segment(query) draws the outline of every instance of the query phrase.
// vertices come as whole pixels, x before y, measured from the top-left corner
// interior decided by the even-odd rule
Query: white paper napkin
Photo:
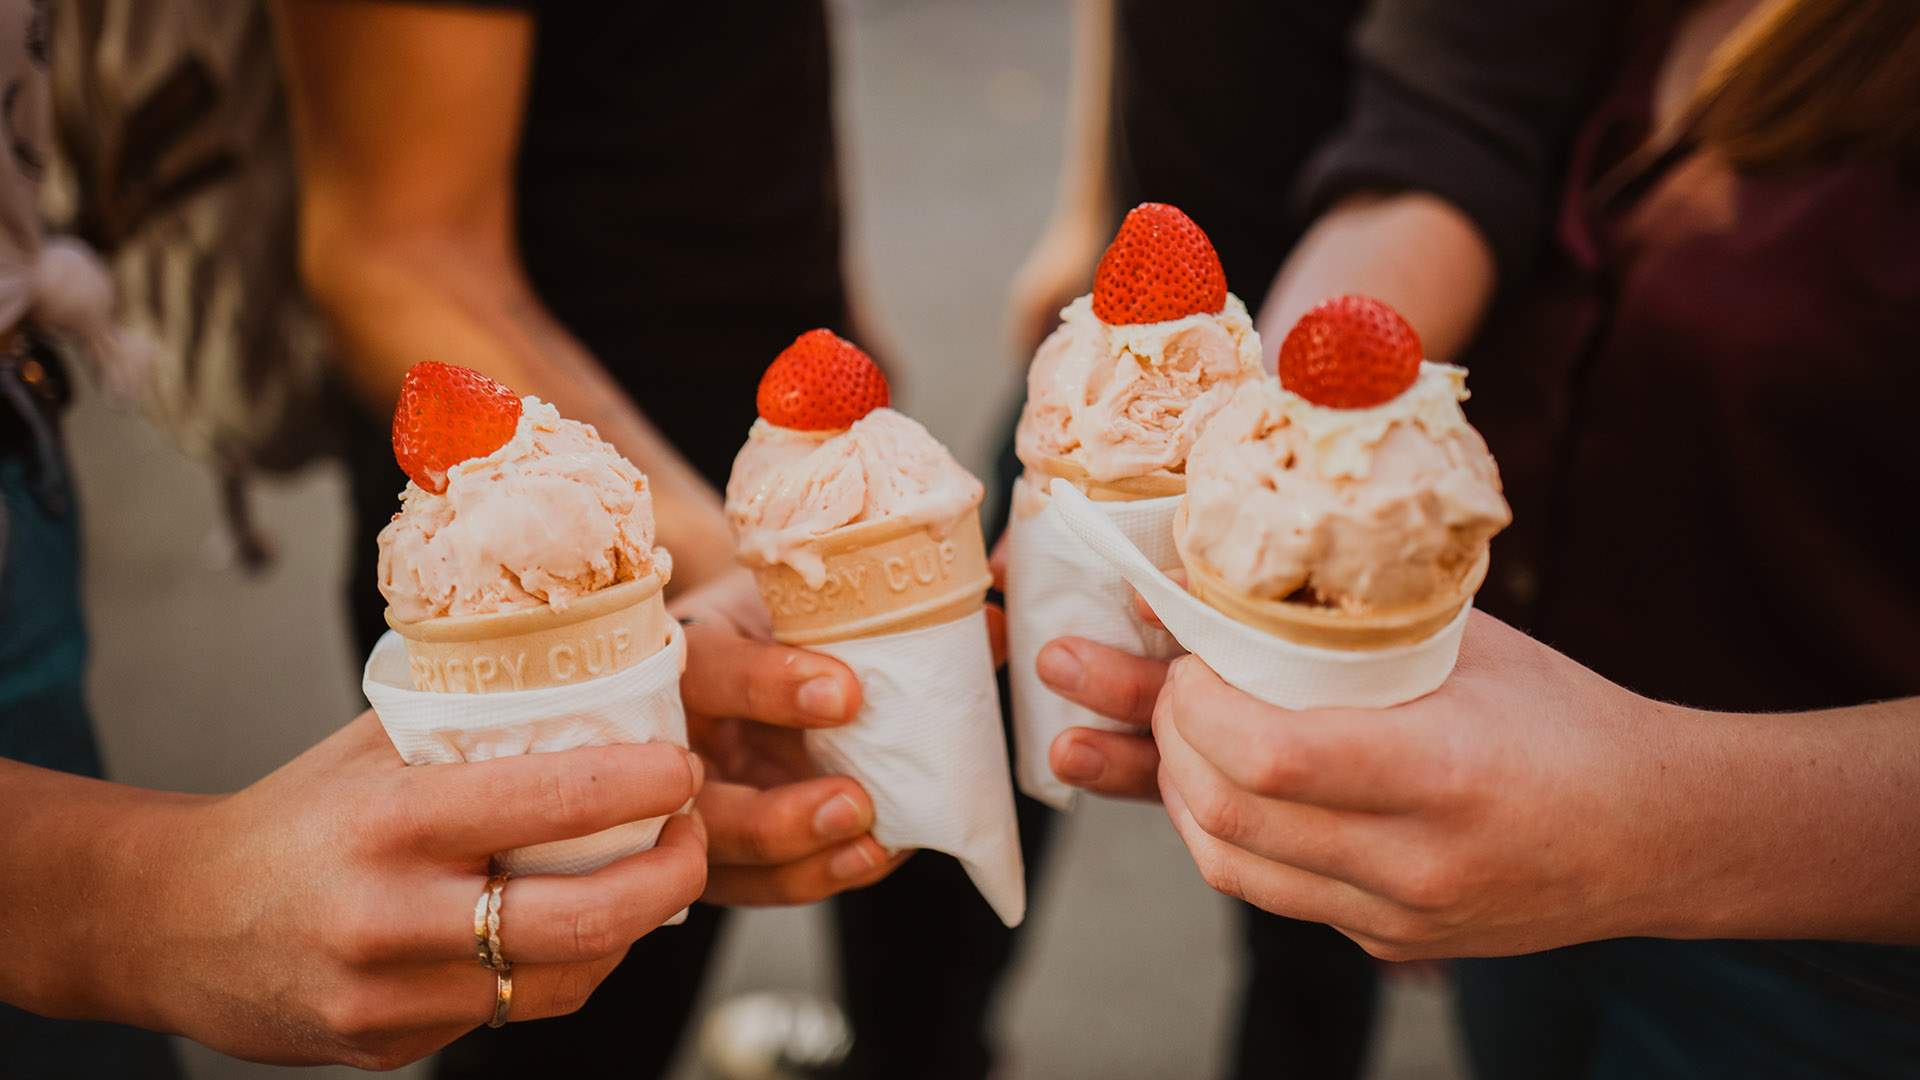
[[[1013,696],[1016,765],[1020,790],[1056,809],[1070,810],[1078,792],[1054,776],[1048,762],[1049,748],[1059,733],[1076,726],[1118,731],[1130,729],[1054,693],[1038,676],[1035,666],[1038,653],[1052,639],[1073,635],[1138,655],[1167,659],[1182,651],[1173,637],[1134,614],[1132,588],[1120,571],[1069,530],[1045,492],[1034,490],[1024,477],[1016,482],[1008,542],[1007,601],[1010,677]],[[1153,565],[1174,568],[1180,561],[1172,540],[1172,522],[1180,496],[1128,502],[1091,502],[1065,481],[1059,481]],[[1023,497],[1047,502],[1039,513],[1019,514]]]
[[[1453,669],[1471,605],[1467,604],[1453,621],[1426,641],[1374,651],[1333,650],[1297,644],[1242,624],[1206,605],[1170,578],[1104,514],[1102,505],[1089,501],[1070,484],[1057,480],[1051,487],[1053,507],[1066,527],[1137,589],[1183,648],[1207,662],[1226,682],[1270,704],[1293,709],[1340,707],[1382,708],[1411,701],[1440,687]]]
[[[667,742],[687,747],[686,721],[678,686],[686,658],[685,636],[676,622],[667,645],[650,658],[612,675],[549,688],[482,694],[435,693],[412,690],[404,640],[390,631],[379,640],[365,667],[362,687],[397,750],[409,765],[483,761],[499,757],[623,743]],[[551,842],[498,853],[499,866],[515,874],[585,874],[654,845],[667,819],[659,817],[621,825],[584,837]]]
[[[998,916],[1010,927],[1021,923],[1025,910],[1024,874],[996,685],[984,613],[978,613],[930,628],[810,647],[845,662],[861,681],[863,706],[854,721],[839,728],[809,730],[805,737],[811,755],[824,772],[856,778],[871,796],[875,810],[874,838],[889,851],[926,848],[955,856]]]

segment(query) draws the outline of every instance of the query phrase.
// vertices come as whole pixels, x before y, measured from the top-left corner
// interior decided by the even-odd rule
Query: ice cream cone
[[[670,641],[673,621],[665,609],[660,575],[653,574],[587,594],[559,610],[548,606],[480,615],[439,617],[409,623],[387,614],[388,623],[405,641],[414,689],[440,693],[482,694],[553,687],[614,674],[653,656]]]
[[[1449,626],[1483,582],[1489,567],[1485,548],[1463,576],[1455,590],[1413,605],[1385,610],[1354,612],[1310,604],[1250,596],[1228,585],[1217,572],[1191,553],[1186,544],[1186,506],[1183,500],[1174,518],[1174,541],[1187,575],[1189,591],[1208,605],[1239,622],[1297,644],[1345,651],[1372,651],[1425,641]]]
[[[1049,476],[1065,479],[1095,502],[1125,502],[1181,495],[1186,491],[1186,479],[1184,475],[1163,470],[1136,477],[1130,477],[1112,481],[1099,481],[1092,478],[1084,467],[1062,458],[1050,456],[1032,470],[1044,475],[1034,483],[1040,492],[1046,489]]]
[[[775,639],[787,644],[807,646],[908,631],[952,621],[980,609],[992,580],[976,507],[943,535],[926,525],[881,520],[842,527],[812,542],[825,565],[825,581],[816,589],[788,564],[749,563],[773,620]]]

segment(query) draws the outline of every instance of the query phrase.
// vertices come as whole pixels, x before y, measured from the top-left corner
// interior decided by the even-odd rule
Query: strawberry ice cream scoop
[[[1466,396],[1464,368],[1422,362],[1410,386],[1384,403],[1361,409],[1318,405],[1268,379],[1244,385],[1212,422],[1188,458],[1185,550],[1230,586],[1251,598],[1301,600],[1352,612],[1394,609],[1456,591],[1485,552],[1489,539],[1510,521],[1496,464],[1459,406]]]
[[[652,574],[666,580],[672,568],[668,552],[655,546],[655,520],[647,478],[586,424],[562,418],[554,407],[530,395],[521,399],[517,422],[503,445],[447,467],[440,492],[410,481],[401,496],[402,508],[379,536],[378,583],[393,618],[410,623],[433,617],[476,615],[549,605],[558,610],[588,593]]]
[[[813,589],[821,585],[826,570],[813,542],[842,527],[880,521],[929,526],[938,536],[964,520],[981,501],[985,488],[920,423],[884,406],[870,411],[842,431],[806,431],[778,426],[764,419],[756,421],[736,459],[726,492],[726,512],[735,531],[739,556],[750,563],[791,565]]]
[[[1261,344],[1243,303],[1228,292],[1217,255],[1203,231],[1181,211],[1167,204],[1146,203],[1130,211],[1097,267],[1093,292],[1062,310],[1063,323],[1040,347],[1029,370],[1028,397],[1017,431],[1017,452],[1027,467],[1046,472],[1055,460],[1084,470],[1092,480],[1105,483],[1180,472],[1202,426],[1226,401],[1235,385],[1261,373]]]
[[[1015,437],[1018,454],[1027,467],[1045,470],[1049,458],[1080,466],[1096,481],[1110,482],[1162,472],[1180,473],[1202,427],[1224,405],[1237,385],[1261,374],[1260,340],[1241,300],[1229,294],[1220,312],[1195,314],[1157,323],[1110,325],[1097,318],[1090,296],[1077,299],[1062,312],[1063,324],[1040,346],[1028,373],[1028,396]]]

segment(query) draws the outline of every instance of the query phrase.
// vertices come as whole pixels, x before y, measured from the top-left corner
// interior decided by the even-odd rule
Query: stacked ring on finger
[[[495,971],[496,981],[496,993],[494,1009],[487,1026],[492,1029],[504,1026],[508,1021],[512,1003],[513,993],[512,970],[509,964]]]
[[[473,927],[479,962],[497,973],[506,973],[512,967],[504,955],[500,939],[501,909],[504,887],[511,874],[501,872],[488,879],[475,905]]]

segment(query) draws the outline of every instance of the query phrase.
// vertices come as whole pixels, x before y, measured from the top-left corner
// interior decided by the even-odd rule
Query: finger
[[[1061,780],[1077,788],[1112,797],[1158,800],[1157,772],[1161,758],[1154,741],[1148,736],[1108,732],[1087,728],[1069,728],[1056,738],[1050,748],[1048,765]]]
[[[668,820],[655,846],[585,875],[534,875],[510,878],[502,888],[498,931],[503,955],[514,964],[581,962],[624,953],[628,946],[695,901],[704,890],[707,871],[706,828],[695,815],[676,815]],[[413,905],[426,912],[426,919],[408,923],[411,936],[383,943],[389,953],[404,950],[414,955],[477,960],[477,943],[473,933],[473,910],[486,885],[477,875],[449,874],[435,885],[433,903]]]
[[[515,965],[512,971],[513,997],[507,1020],[514,1023],[567,1015],[578,1011],[625,957],[626,949],[615,954],[581,963]],[[488,1015],[481,1023],[492,1017],[490,994],[486,1009]]]
[[[440,857],[482,855],[548,841],[585,836],[620,824],[674,813],[698,792],[705,770],[695,755],[669,743],[615,745],[519,755],[478,762],[408,768],[398,774],[399,812],[419,849]]]
[[[1169,818],[1207,884],[1218,891],[1246,901],[1269,912],[1301,920],[1339,926],[1370,925],[1382,902],[1353,887],[1292,866],[1261,859],[1211,836],[1195,822],[1176,784],[1163,774],[1161,782],[1162,801]]]
[[[1153,707],[1166,675],[1167,662],[1139,657],[1077,637],[1067,637],[1048,642],[1037,656],[1036,669],[1041,678],[1055,692],[1105,717],[1144,728],[1151,723]]]
[[[1149,625],[1164,628],[1158,614],[1140,593],[1134,592],[1132,598],[1133,610],[1136,616]],[[1183,568],[1176,567],[1162,571],[1171,579],[1184,588],[1187,583],[1187,575]]]
[[[1293,711],[1266,704],[1226,684],[1202,662],[1190,656],[1175,662],[1166,682],[1167,716],[1184,741],[1236,786],[1266,797],[1343,809],[1390,812],[1405,811],[1421,806],[1444,776],[1445,744],[1428,725],[1415,724],[1413,714],[1397,710],[1340,709]]]
[[[851,889],[866,887],[886,877],[913,853],[909,851],[890,855],[869,836],[794,862],[772,867],[714,866],[710,872],[707,891],[703,898],[710,903],[740,906],[794,905],[814,902]]]
[[[1213,839],[1257,857],[1378,892],[1390,885],[1394,868],[1410,861],[1413,854],[1403,842],[1399,819],[1263,798],[1239,788],[1183,740],[1177,726],[1164,723],[1155,729],[1162,776],[1172,783],[1191,820]]]
[[[859,681],[846,666],[833,658],[782,645],[751,640],[720,624],[697,623],[686,628],[689,661],[680,686],[687,711],[708,716],[742,717],[769,724],[806,728],[838,725],[853,719],[861,702]]]
[[[844,777],[824,777],[761,790],[730,783],[709,784],[696,802],[710,831],[709,860],[713,865],[771,866],[795,861],[865,835],[873,825],[873,803],[859,783]]]
[[[1165,631],[1165,623],[1160,622],[1160,614],[1138,591],[1133,596],[1133,612],[1142,622],[1149,626],[1159,626]],[[1174,567],[1168,571],[1159,571],[1173,580],[1173,584],[1187,589],[1187,572],[1179,567]]]
[[[1004,608],[996,604],[988,604],[984,608],[994,666],[996,670],[1006,663],[1008,653],[1006,623]]]
[[[464,962],[439,961],[388,970],[330,987],[320,1002],[321,1021],[345,1051],[337,1055],[371,1068],[388,1069],[417,1058],[493,1018],[501,984],[495,972],[472,960]],[[539,1019],[577,1011],[624,957],[624,952],[575,964],[516,964],[510,970],[510,995],[506,1017],[509,1022]]]
[[[511,996],[505,1020],[515,1023],[576,1013],[625,956],[624,949],[618,954],[585,962],[557,964],[514,964],[510,972]],[[487,1024],[494,1016],[498,985],[495,973],[476,964],[443,974],[432,989],[422,988],[440,1011],[460,1016],[468,1029]]]

